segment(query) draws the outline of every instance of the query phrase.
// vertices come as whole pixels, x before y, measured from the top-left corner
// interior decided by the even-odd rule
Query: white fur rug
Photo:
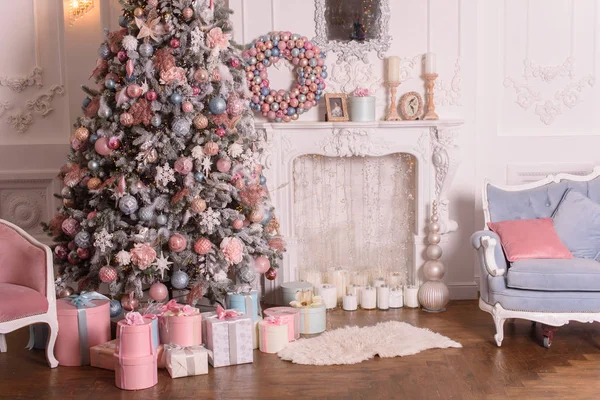
[[[280,358],[294,363],[308,365],[324,365],[355,364],[373,358],[376,354],[383,358],[412,355],[428,349],[439,348],[461,348],[462,345],[444,336],[426,329],[415,327],[407,323],[396,321],[380,322],[374,326],[363,327],[349,326],[326,332],[314,338],[304,339],[289,343],[287,347],[278,353]]]

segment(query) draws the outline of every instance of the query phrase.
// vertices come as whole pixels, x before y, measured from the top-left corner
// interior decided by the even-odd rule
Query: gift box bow
[[[82,308],[91,307],[97,307],[93,300],[110,300],[109,298],[95,291],[89,292],[82,291],[79,295],[75,294],[68,297],[70,300],[71,304],[78,308],[78,309]]]
[[[143,316],[138,312],[130,312],[125,315],[125,323],[130,326],[137,325],[143,325],[146,323]]]
[[[182,316],[187,316],[194,315],[199,313],[198,309],[195,308],[188,305],[184,305],[178,304],[176,300],[172,299],[162,307],[162,311],[163,315],[168,312],[171,312],[171,315]]]
[[[354,91],[353,95],[356,97],[366,97],[370,96],[370,92],[368,88],[358,88]]]
[[[225,310],[223,307],[219,306],[216,307],[217,318],[220,320],[231,319],[236,318],[241,315],[243,314],[243,313],[234,309]]]
[[[312,291],[310,290],[303,290],[296,292],[295,299],[297,300],[290,302],[291,307],[300,308],[318,307],[323,304],[321,296],[313,296]]]
[[[276,325],[282,325],[287,324],[287,321],[284,319],[278,316],[267,316],[263,321],[269,324]]]

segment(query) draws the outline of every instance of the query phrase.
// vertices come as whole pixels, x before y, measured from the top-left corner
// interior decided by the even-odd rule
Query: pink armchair
[[[46,348],[46,357],[51,368],[58,366],[58,362],[54,355],[54,347],[58,331],[52,253],[49,247],[40,243],[20,228],[4,220],[0,220],[0,352],[7,352],[5,334],[26,326],[36,323],[46,323],[49,328],[48,340]]]

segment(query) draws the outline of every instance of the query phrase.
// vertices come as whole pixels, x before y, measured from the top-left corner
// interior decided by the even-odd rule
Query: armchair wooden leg
[[[7,345],[6,341],[5,334],[0,334],[0,353],[8,352],[7,351]]]
[[[554,334],[558,329],[558,327],[542,324],[543,344],[545,348],[550,348],[551,346]]]
[[[54,355],[54,348],[58,332],[58,323],[55,321],[48,323],[49,329],[47,342],[46,349],[46,357],[49,365],[52,369],[56,367],[60,364]]]
[[[500,347],[502,343],[504,335],[503,330],[505,319],[494,315],[493,317],[497,333],[494,336],[494,338],[498,347]]]

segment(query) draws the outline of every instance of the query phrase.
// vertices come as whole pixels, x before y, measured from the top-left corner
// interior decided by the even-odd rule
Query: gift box
[[[295,300],[296,294],[297,292],[305,290],[313,290],[313,287],[311,283],[300,281],[296,281],[292,282],[287,282],[280,284],[281,288],[283,297],[283,304],[288,305]]]
[[[110,370],[115,370],[115,364],[114,355],[117,345],[117,339],[98,345],[94,346],[90,348],[90,365],[93,367],[105,369]]]
[[[74,295],[67,298],[57,300],[56,305],[59,330],[54,349],[55,356],[62,366],[78,366],[90,364],[90,348],[110,341],[110,316],[109,301],[106,297],[94,292],[84,292],[80,295]]]
[[[260,315],[260,311],[258,297],[258,292],[255,290],[251,290],[253,291],[238,293],[227,293],[227,309],[236,309],[249,316],[255,321],[257,321]]]
[[[156,385],[158,381],[157,372],[157,353],[141,357],[123,357],[116,353],[114,354],[115,376],[115,383],[118,388],[126,390],[139,390],[149,388]]]
[[[288,341],[293,341],[300,338],[300,313],[299,309],[291,307],[275,307],[264,310],[264,315],[267,317],[278,317],[288,322]]]
[[[174,378],[208,374],[208,351],[202,346],[197,346],[183,347],[176,345],[166,344],[164,347],[163,359],[164,357],[164,364],[171,377]]]
[[[125,319],[118,322],[117,327],[118,337],[115,352],[124,357],[130,358],[145,357],[152,354],[156,355],[156,348],[153,339],[153,321],[143,317],[138,312],[131,312],[125,315]]]
[[[144,314],[143,317],[144,318],[149,320],[151,325],[152,339],[152,343],[155,349],[159,348],[160,343],[159,338],[159,329],[158,318],[156,315],[150,314]],[[116,334],[117,340],[120,336],[120,330],[118,327],[118,322],[117,325]]]
[[[320,296],[313,296],[311,290],[302,290],[296,294],[295,300],[290,303],[292,307],[297,308],[300,312],[300,334],[315,334],[324,332],[326,329],[326,308]]]
[[[216,317],[212,317],[206,320],[206,341],[208,350],[212,352],[209,356],[209,362],[214,368],[225,366],[249,363],[253,363],[253,339],[252,332],[254,325],[252,318],[241,313],[236,310],[225,310],[218,306],[217,308]]]
[[[159,323],[160,341],[164,344],[175,344],[184,347],[194,346],[202,344],[202,316],[198,309],[188,306],[179,305],[173,299],[165,305],[165,310],[159,318]]]
[[[259,348],[261,352],[274,354],[278,352],[287,346],[288,342],[288,326],[289,320],[284,320],[279,317],[268,317],[258,323],[259,333],[259,342],[260,340]]]

